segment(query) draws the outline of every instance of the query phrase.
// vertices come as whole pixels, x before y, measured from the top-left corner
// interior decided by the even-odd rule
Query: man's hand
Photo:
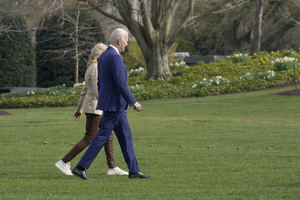
[[[134,105],[134,109],[139,112],[140,110],[141,112],[142,108],[141,106],[137,101]]]
[[[80,119],[81,115],[81,113],[78,113],[76,112],[73,117],[74,120],[76,120]]]

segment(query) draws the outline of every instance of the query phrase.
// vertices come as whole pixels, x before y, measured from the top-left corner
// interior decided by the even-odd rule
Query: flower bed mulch
[[[296,96],[300,96],[300,89],[296,89],[292,90],[282,92],[278,93],[281,95]]]
[[[0,111],[0,115],[9,115],[11,114],[5,111]]]

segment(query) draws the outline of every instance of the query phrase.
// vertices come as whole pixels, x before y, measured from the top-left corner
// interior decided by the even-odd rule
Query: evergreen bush
[[[27,28],[25,20],[20,16],[6,16],[1,20],[1,24],[9,29],[0,33],[0,83],[0,87],[17,87],[15,86],[31,87],[36,85],[36,70],[34,52],[29,34]]]
[[[196,54],[195,44],[191,41],[189,41],[183,38],[184,37],[179,37],[177,40],[177,46],[176,51],[179,52],[189,52],[191,54]]]
[[[138,44],[135,40],[131,40],[128,42],[128,46],[122,56],[127,69],[128,70],[142,68],[140,67],[145,68],[146,66],[146,64],[141,50]]]

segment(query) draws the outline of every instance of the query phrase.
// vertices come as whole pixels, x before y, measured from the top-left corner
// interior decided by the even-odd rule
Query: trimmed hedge
[[[136,99],[140,101],[142,100],[166,98],[196,97],[254,90],[266,88],[292,82],[294,78],[293,73],[293,69],[289,69],[281,71],[275,71],[274,61],[283,57],[284,53],[276,52],[262,53],[251,56],[247,59],[242,59],[238,62],[229,59],[225,61],[220,61],[199,66],[183,67],[175,68],[171,71],[174,76],[168,80],[163,80],[147,81],[143,80],[143,75],[128,77],[128,84]],[[48,106],[63,106],[76,105],[79,97],[80,90],[82,86],[74,88],[67,88],[61,85],[60,88],[55,90],[65,91],[59,95],[54,96],[48,93],[43,95],[37,91],[33,92],[36,94],[25,94],[21,97],[5,95],[0,95],[0,107],[9,108]],[[300,62],[300,53],[296,53],[292,58]],[[299,62],[296,62],[296,70],[298,76],[300,72]]]
[[[9,31],[0,33],[0,79],[0,87],[13,87],[20,86],[31,87],[36,85],[36,73],[35,58],[29,34],[27,30],[27,26],[25,20],[20,16],[6,16],[1,20],[1,24],[10,28],[7,30]]]

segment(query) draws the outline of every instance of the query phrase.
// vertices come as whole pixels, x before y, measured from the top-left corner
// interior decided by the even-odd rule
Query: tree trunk
[[[264,4],[264,0],[251,0],[251,6],[253,10],[253,21],[250,39],[250,53],[252,53],[257,52],[261,50],[261,46],[262,28],[263,18]]]
[[[78,49],[79,43],[79,39],[78,32],[79,22],[80,12],[78,8],[77,12],[75,28],[75,63],[76,61],[75,68],[75,83],[78,83],[79,77],[79,53]]]
[[[171,73],[169,69],[168,62],[168,57],[169,51],[164,49],[157,46],[153,48],[150,49],[153,51],[147,51],[149,52],[145,55],[144,53],[144,57],[147,65],[147,73],[145,77],[145,81],[146,80],[167,79],[171,77]]]
[[[193,8],[194,0],[185,1],[173,0],[168,1],[162,0],[154,0],[150,1],[144,0],[133,1],[126,0],[118,1],[111,1],[115,4],[111,4],[119,13],[113,13],[107,12],[104,7],[98,6],[91,1],[87,1],[89,5],[105,16],[110,18],[126,26],[137,41],[141,49],[147,65],[147,73],[145,78],[146,80],[161,79],[166,79],[171,77],[171,75],[168,64],[168,54],[172,45],[176,42],[176,40],[186,27],[191,20],[191,16],[193,12]]]

